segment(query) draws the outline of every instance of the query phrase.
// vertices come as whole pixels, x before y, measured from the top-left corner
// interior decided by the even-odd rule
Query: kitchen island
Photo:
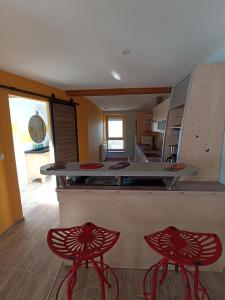
[[[170,168],[175,164],[167,163],[129,163],[126,167],[119,169],[112,169],[110,168],[116,165],[112,163],[106,163],[102,164],[102,167],[95,169],[81,169],[80,164],[75,162],[76,163],[55,164],[51,164],[43,166],[40,170],[41,174],[50,175],[56,175],[62,187],[67,188],[67,182],[66,177],[74,176],[75,177],[90,177],[114,177],[118,178],[118,185],[122,185],[123,177],[142,177],[161,178],[165,183],[166,189],[171,190],[178,179],[183,176],[195,176],[198,172],[198,168],[190,165],[186,165],[183,169],[175,171]]]
[[[106,259],[113,267],[120,268],[132,268],[143,269],[156,262],[160,257],[148,247],[144,240],[143,236],[171,225],[175,226],[181,229],[199,232],[213,232],[219,235],[222,241],[223,247],[225,247],[225,187],[221,184],[213,182],[178,182],[173,186],[173,190],[167,190],[164,185],[152,186],[136,186],[112,185],[114,186],[79,184],[71,185],[66,182],[66,186],[60,186],[57,190],[60,212],[60,222],[62,227],[66,227],[83,224],[88,221],[92,222],[104,227],[120,231],[121,235],[119,241],[111,251],[106,255]],[[50,172],[49,175],[68,176],[80,174],[78,169],[72,171],[70,163],[70,170],[60,169],[47,171],[48,166],[41,167],[41,172]],[[202,270],[222,271],[225,264],[225,256],[223,255],[217,262]],[[112,175],[108,170],[108,163],[101,175],[108,176]],[[97,170],[81,170],[83,177],[92,172],[97,172]],[[113,170],[115,176],[119,170]],[[125,177],[128,173],[128,169],[126,173],[122,173]],[[139,173],[142,177],[144,173]]]

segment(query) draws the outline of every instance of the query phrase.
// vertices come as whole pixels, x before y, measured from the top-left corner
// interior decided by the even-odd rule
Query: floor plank
[[[43,184],[35,182],[28,186],[22,191],[23,209],[25,218],[25,222],[12,227],[8,232],[0,237],[0,300],[46,300],[47,295],[49,300],[54,300],[57,288],[62,279],[68,271],[68,267],[60,266],[62,262],[48,248],[46,241],[46,236],[48,229],[59,225],[59,218],[58,203],[56,195],[54,191],[55,183],[54,178]],[[115,271],[119,279],[120,287],[120,300],[144,300],[142,284],[144,274],[144,270],[115,269]],[[77,282],[73,296],[73,300],[100,300],[99,280],[93,269],[81,268],[78,272]],[[163,285],[158,287],[157,294],[157,300],[181,300],[185,298],[184,286],[180,275],[170,271],[166,280]],[[201,272],[201,277],[202,281],[207,287],[212,300],[225,300],[225,274],[219,273]],[[109,275],[109,281],[112,285],[111,289],[106,291],[106,300],[114,300],[116,290],[112,275]],[[64,284],[60,292],[59,300],[66,300],[66,284]],[[49,295],[52,286],[54,287]],[[151,279],[150,275],[149,284]]]

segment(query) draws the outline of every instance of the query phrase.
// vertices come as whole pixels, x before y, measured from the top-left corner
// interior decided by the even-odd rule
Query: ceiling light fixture
[[[119,81],[121,80],[121,75],[116,71],[112,70],[111,73],[114,78]]]
[[[121,51],[121,54],[124,55],[129,55],[131,51],[130,49],[125,49]]]

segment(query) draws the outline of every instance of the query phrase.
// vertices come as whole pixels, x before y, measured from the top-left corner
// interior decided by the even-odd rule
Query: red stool
[[[84,266],[88,267],[88,264],[91,263],[96,271],[100,280],[101,288],[101,300],[105,300],[105,284],[110,288],[111,286],[107,279],[108,275],[108,271],[111,271],[116,283],[117,292],[116,293],[116,299],[118,300],[119,296],[119,287],[118,280],[114,272],[103,260],[103,254],[110,250],[114,246],[118,239],[120,234],[119,232],[112,231],[95,225],[91,223],[86,223],[85,225],[67,228],[57,228],[49,230],[47,238],[48,246],[54,253],[62,258],[73,261],[73,265],[70,271],[63,279],[57,291],[56,298],[57,299],[61,287],[65,279],[68,277],[67,286],[67,300],[72,300],[72,291],[75,285],[77,277],[77,271],[80,266]],[[99,261],[95,259],[99,257]]]
[[[148,235],[144,237],[149,246],[163,257],[158,263],[149,268],[145,274],[143,285],[145,299],[148,299],[148,295],[151,295],[152,300],[156,300],[157,282],[157,273],[162,266],[162,276],[158,283],[162,284],[166,278],[168,271],[168,265],[175,265],[175,269],[177,273],[180,268],[185,283],[186,291],[186,300],[191,300],[191,289],[188,274],[191,274],[194,278],[194,291],[195,299],[198,300],[210,299],[207,290],[199,280],[199,266],[206,266],[211,264],[218,260],[222,252],[222,246],[220,240],[216,234],[208,233],[197,233],[179,230],[171,226],[161,231]],[[146,292],[146,281],[148,274],[153,269],[152,288],[151,292]],[[194,274],[186,269],[185,266],[194,267]],[[201,298],[199,295],[201,292]]]

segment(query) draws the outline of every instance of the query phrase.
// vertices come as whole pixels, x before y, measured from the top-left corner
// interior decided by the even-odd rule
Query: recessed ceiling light
[[[119,81],[121,80],[121,76],[117,71],[113,70],[112,69],[111,73],[114,78]]]
[[[131,51],[130,49],[125,49],[121,51],[121,54],[125,55],[129,55]]]

